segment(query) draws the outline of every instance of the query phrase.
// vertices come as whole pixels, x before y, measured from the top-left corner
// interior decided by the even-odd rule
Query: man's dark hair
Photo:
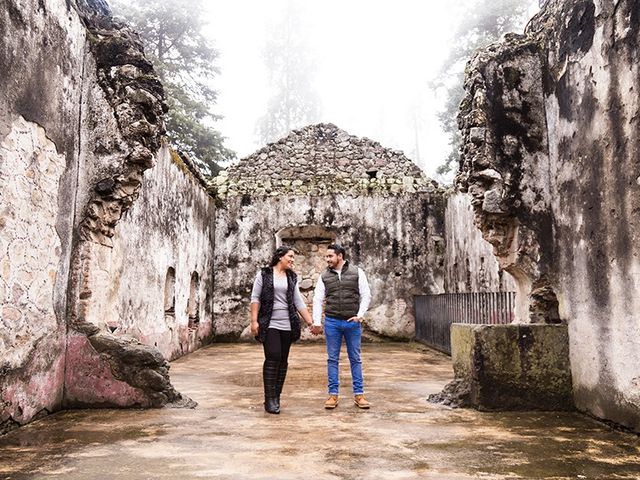
[[[335,243],[330,245],[326,248],[329,249],[334,250],[335,253],[338,254],[342,255],[343,259],[346,259],[346,250],[342,245]]]
[[[282,245],[276,249],[272,257],[271,263],[270,266],[272,267],[276,266],[282,257],[286,255],[289,251],[295,251],[293,247],[286,245]]]

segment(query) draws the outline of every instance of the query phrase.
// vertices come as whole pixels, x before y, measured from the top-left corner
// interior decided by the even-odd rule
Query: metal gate
[[[507,324],[514,321],[515,292],[485,292],[481,293],[461,293],[415,296],[415,328],[417,340],[446,353],[451,354],[450,335],[450,327],[452,323],[489,324]]]

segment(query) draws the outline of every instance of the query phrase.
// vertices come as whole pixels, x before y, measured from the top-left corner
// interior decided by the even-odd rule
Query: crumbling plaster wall
[[[133,336],[148,345],[155,345],[167,359],[173,359],[195,350],[208,341],[212,333],[214,223],[215,213],[214,200],[178,155],[166,148],[159,151],[156,166],[145,172],[140,196],[119,222],[113,241],[114,247],[105,251],[102,297],[96,298],[91,310],[95,316],[95,323],[105,323],[118,334]],[[198,305],[197,323],[189,326],[188,303],[192,276],[195,271],[198,279],[196,295]],[[173,291],[173,312],[166,312],[165,284],[169,267],[175,270],[175,285]],[[130,267],[135,258],[135,268]]]
[[[442,215],[444,208],[441,192],[428,192],[387,196],[363,196],[329,195],[316,197],[304,196],[288,196],[260,197],[238,196],[225,199],[224,206],[216,210],[216,226],[215,333],[218,338],[237,339],[249,323],[249,305],[251,286],[256,273],[261,266],[267,265],[276,246],[276,233],[284,228],[300,226],[317,226],[335,233],[336,239],[348,248],[348,256],[351,261],[365,270],[372,290],[372,303],[364,325],[366,329],[388,337],[403,339],[411,338],[414,333],[413,295],[442,292],[443,276],[443,230]]]
[[[372,290],[372,302],[364,324],[367,330],[390,338],[409,339],[415,334],[413,295],[442,292],[444,269],[444,192],[401,152],[390,150],[372,140],[351,135],[331,123],[307,126],[269,144],[220,173],[213,185],[221,205],[216,212],[214,333],[216,338],[236,339],[244,332],[248,338],[250,292],[253,280],[260,267],[267,265],[277,244],[276,235],[288,228],[290,234],[298,228],[338,241],[346,246],[350,260],[365,270]],[[306,259],[302,264],[316,263]]]
[[[81,75],[86,47],[84,26],[64,2],[48,2],[7,0],[0,9],[0,30],[3,39],[0,46],[0,113],[0,297],[2,325],[0,331],[0,432],[58,408],[62,402],[64,376],[66,288],[71,250],[75,179],[77,175],[78,132],[82,83]]]
[[[493,246],[482,237],[482,233],[474,223],[474,214],[469,195],[460,192],[450,191],[446,200],[445,219],[445,276],[444,287],[445,293],[496,292],[515,291],[515,283],[512,277],[501,268],[493,253]]]
[[[472,195],[476,217],[486,239],[494,245],[501,265],[516,276],[521,295],[520,319],[524,321],[568,321],[574,396],[577,407],[594,415],[640,430],[640,326],[637,313],[640,309],[640,227],[637,216],[640,211],[640,141],[637,123],[639,116],[640,3],[632,1],[551,0],[528,27],[525,36],[513,36],[480,52],[467,67],[466,94],[459,121],[465,138],[459,183]]]
[[[100,249],[110,247],[116,223],[137,197],[144,170],[150,167],[161,140],[164,106],[162,88],[133,33],[112,21],[108,7],[102,0],[52,0],[26,1],[6,0],[0,8],[0,66],[4,72],[0,80],[0,183],[0,242],[2,333],[3,348],[0,352],[0,432],[67,405],[157,405],[182,399],[168,381],[168,365],[158,350],[117,337],[88,322],[85,316],[91,297],[91,263]]]

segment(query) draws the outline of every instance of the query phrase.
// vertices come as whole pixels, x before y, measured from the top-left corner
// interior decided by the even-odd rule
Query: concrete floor
[[[0,437],[0,478],[129,479],[246,479],[442,479],[640,479],[640,437],[617,431],[575,413],[485,413],[427,404],[425,396],[438,391],[452,376],[449,358],[416,345],[397,344],[365,345],[363,349],[366,388],[373,407],[369,412],[356,409],[351,400],[348,361],[343,353],[343,398],[337,410],[327,412],[321,407],[325,398],[325,357],[323,345],[294,345],[290,358],[291,370],[283,396],[283,412],[278,416],[265,414],[261,402],[261,348],[257,345],[213,345],[172,363],[172,378],[177,388],[199,402],[198,409],[122,410],[71,411],[58,413]]]

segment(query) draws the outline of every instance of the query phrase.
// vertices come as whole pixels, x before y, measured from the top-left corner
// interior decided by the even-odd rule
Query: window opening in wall
[[[164,295],[164,310],[166,315],[175,315],[175,270],[173,267],[169,267],[167,271],[165,282]]]
[[[188,322],[189,328],[196,328],[199,323],[199,276],[197,272],[193,272],[191,276],[190,287],[190,291],[188,303],[187,308]]]
[[[370,180],[371,179],[377,178],[378,171],[376,170],[370,170],[366,171],[366,172]]]

